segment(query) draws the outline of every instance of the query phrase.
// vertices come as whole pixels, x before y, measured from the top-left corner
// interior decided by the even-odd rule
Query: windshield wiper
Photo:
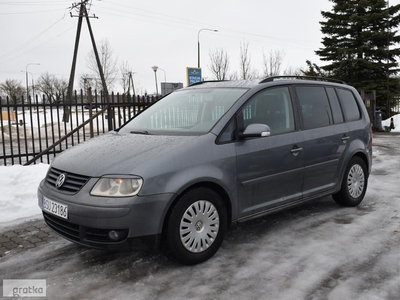
[[[131,134],[139,134],[148,135],[149,134],[148,131],[130,131]]]

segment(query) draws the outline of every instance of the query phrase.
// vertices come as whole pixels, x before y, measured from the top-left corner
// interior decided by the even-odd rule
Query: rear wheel
[[[364,161],[358,157],[353,157],[350,161],[346,169],[341,186],[341,190],[337,193],[333,195],[333,199],[340,205],[348,207],[353,207],[359,205],[363,199],[366,192],[368,180],[367,168]]]
[[[223,202],[219,195],[211,189],[205,188],[197,188],[187,192],[180,198],[169,216],[166,231],[166,242],[168,250],[172,258],[183,264],[192,265],[205,261],[214,255],[218,250],[223,241],[227,226],[227,216],[225,207]]]

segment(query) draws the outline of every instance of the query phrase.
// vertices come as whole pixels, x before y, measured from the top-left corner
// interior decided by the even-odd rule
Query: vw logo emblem
[[[57,179],[55,183],[55,187],[58,188],[59,188],[64,184],[66,177],[67,176],[63,173],[64,174],[60,174]]]

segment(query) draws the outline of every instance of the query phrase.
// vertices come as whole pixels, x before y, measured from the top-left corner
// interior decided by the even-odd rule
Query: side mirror
[[[243,132],[239,134],[240,138],[260,137],[267,137],[271,135],[271,131],[269,126],[265,124],[251,124],[247,126]]]

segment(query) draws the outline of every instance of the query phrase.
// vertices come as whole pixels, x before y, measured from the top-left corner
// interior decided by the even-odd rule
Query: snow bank
[[[0,199],[0,228],[24,221],[26,219],[32,219],[41,215],[41,211],[38,205],[36,193],[36,190],[41,180],[45,177],[48,167],[46,164],[36,164],[38,165],[26,166],[16,165],[4,167],[0,167],[0,186],[2,187],[2,191]]]
[[[395,129],[390,131],[393,132],[400,132],[400,114],[399,114],[392,116],[394,123]],[[389,128],[390,124],[390,117],[389,119],[383,120],[382,123],[382,127],[388,126]]]

